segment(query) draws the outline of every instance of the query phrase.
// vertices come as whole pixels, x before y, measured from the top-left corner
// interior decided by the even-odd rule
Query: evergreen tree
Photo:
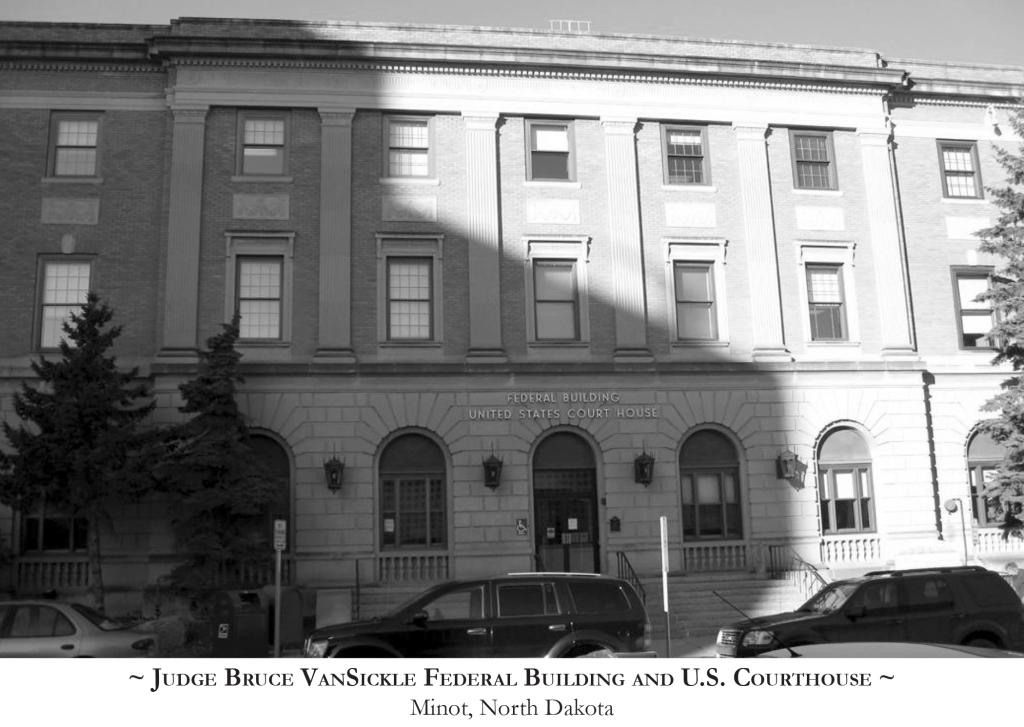
[[[244,586],[257,584],[271,561],[270,518],[273,505],[278,501],[278,484],[254,458],[248,446],[249,429],[236,401],[237,385],[244,381],[239,372],[240,355],[234,347],[238,337],[238,316],[206,342],[207,349],[201,352],[197,377],[179,386],[185,404],[179,410],[193,417],[174,429],[158,472],[163,488],[172,495],[178,544],[186,561],[171,574],[171,584],[185,591],[200,592],[224,585]]]
[[[31,365],[38,382],[24,382],[14,398],[14,410],[20,422],[17,426],[4,422],[3,431],[13,451],[0,454],[0,501],[26,514],[45,505],[46,510],[86,524],[86,549],[88,558],[89,592],[93,606],[102,611],[105,606],[100,529],[122,505],[142,497],[152,484],[140,454],[147,436],[139,426],[152,410],[148,387],[137,379],[137,369],[120,371],[110,351],[122,327],[109,325],[114,313],[91,291],[80,311],[62,326],[66,336],[59,345],[60,359],[42,356]]]
[[[1024,314],[1024,144],[1020,144],[1017,153],[997,148],[997,158],[1007,174],[1007,186],[988,190],[1000,213],[995,224],[979,233],[982,239],[980,251],[998,256],[1001,260],[998,275],[993,277],[988,292],[979,297],[990,302],[996,320],[989,336],[999,350],[992,364],[1010,364],[1014,373],[1001,384],[1001,392],[987,402],[985,409],[999,414],[985,423],[984,430],[1005,447],[1005,458],[985,490],[986,497],[997,503],[1003,517],[1003,537],[1021,537],[1024,526],[1024,402]],[[1011,115],[1010,123],[1019,138],[1024,138],[1024,109],[1019,109]]]

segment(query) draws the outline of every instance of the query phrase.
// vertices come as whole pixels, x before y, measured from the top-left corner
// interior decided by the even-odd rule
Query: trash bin
[[[212,599],[213,643],[212,656],[217,657],[267,657],[269,653],[269,623],[267,603],[258,591],[237,590],[215,592]]]

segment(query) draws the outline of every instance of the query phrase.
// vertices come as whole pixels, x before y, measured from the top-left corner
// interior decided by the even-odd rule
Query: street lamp
[[[963,564],[966,565],[968,560],[968,550],[967,541],[965,520],[962,502],[959,498],[952,498],[945,501],[944,508],[951,514],[956,512],[960,512],[961,527],[961,531],[963,546]]]

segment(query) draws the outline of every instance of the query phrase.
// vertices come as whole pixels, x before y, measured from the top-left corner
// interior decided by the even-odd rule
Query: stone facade
[[[1010,557],[967,518],[970,540],[940,504],[951,497],[969,504],[967,442],[1002,374],[988,365],[991,351],[960,348],[952,270],[986,266],[970,233],[995,214],[987,199],[944,199],[937,140],[975,141],[984,184],[1002,182],[991,144],[1015,145],[1005,118],[1024,88],[1024,69],[900,63],[869,52],[630,36],[565,35],[549,53],[550,32],[186,19],[153,28],[0,23],[0,153],[5,159],[0,279],[0,411],[10,419],[12,395],[37,355],[46,260],[88,260],[92,287],[111,303],[123,328],[121,362],[140,365],[156,391],[159,421],[177,417],[178,385],[194,371],[195,352],[238,305],[241,259],[280,260],[275,333],[240,343],[246,380],[239,400],[257,432],[285,455],[290,503],[288,557],[292,582],[321,589],[363,581],[420,580],[540,567],[614,571],[622,552],[641,573],[660,569],[660,517],[667,518],[672,570],[788,569],[792,556],[837,570],[958,560],[968,539],[971,558]],[[107,534],[111,583],[131,589],[151,583],[173,563],[173,543],[157,503],[133,507]],[[389,260],[425,265],[429,333],[417,341],[389,335]],[[52,173],[54,115],[71,112],[100,120],[95,174],[68,178]],[[283,120],[282,166],[271,174],[246,174],[241,159],[246,114]],[[548,260],[571,270],[572,335],[545,337],[538,308],[548,300],[534,267]],[[425,124],[423,175],[390,175],[388,125],[406,119]],[[821,269],[841,291],[842,331],[824,336],[812,326],[808,272]],[[692,184],[667,177],[666,133],[698,129],[703,178]],[[675,281],[680,270],[704,276],[714,321],[708,335],[684,337],[676,329],[696,310]],[[794,140],[809,133],[827,144],[829,184],[797,189]],[[76,554],[25,548],[21,517],[7,512],[0,530],[18,548],[17,573],[47,573]],[[565,179],[530,179],[538,126],[564,131]],[[438,453],[427,474],[394,455],[410,433]],[[864,448],[850,461],[828,460],[835,432],[850,433]],[[325,486],[323,462],[335,454],[346,463],[340,491]],[[702,431],[731,455],[722,460],[685,448]],[[499,483],[486,486],[482,462],[492,455],[502,460]],[[847,486],[857,488],[854,510],[832,511]],[[654,456],[649,483],[635,471],[640,454]],[[780,472],[784,453],[796,454],[796,472]],[[48,40],[25,55],[22,40]]]

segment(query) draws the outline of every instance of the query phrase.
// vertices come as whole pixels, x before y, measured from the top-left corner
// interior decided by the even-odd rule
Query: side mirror
[[[416,626],[424,627],[429,619],[429,613],[425,610],[421,610],[414,613],[409,623]]]
[[[847,612],[847,617],[852,621],[862,618],[868,613],[865,605],[861,604],[850,608]]]

